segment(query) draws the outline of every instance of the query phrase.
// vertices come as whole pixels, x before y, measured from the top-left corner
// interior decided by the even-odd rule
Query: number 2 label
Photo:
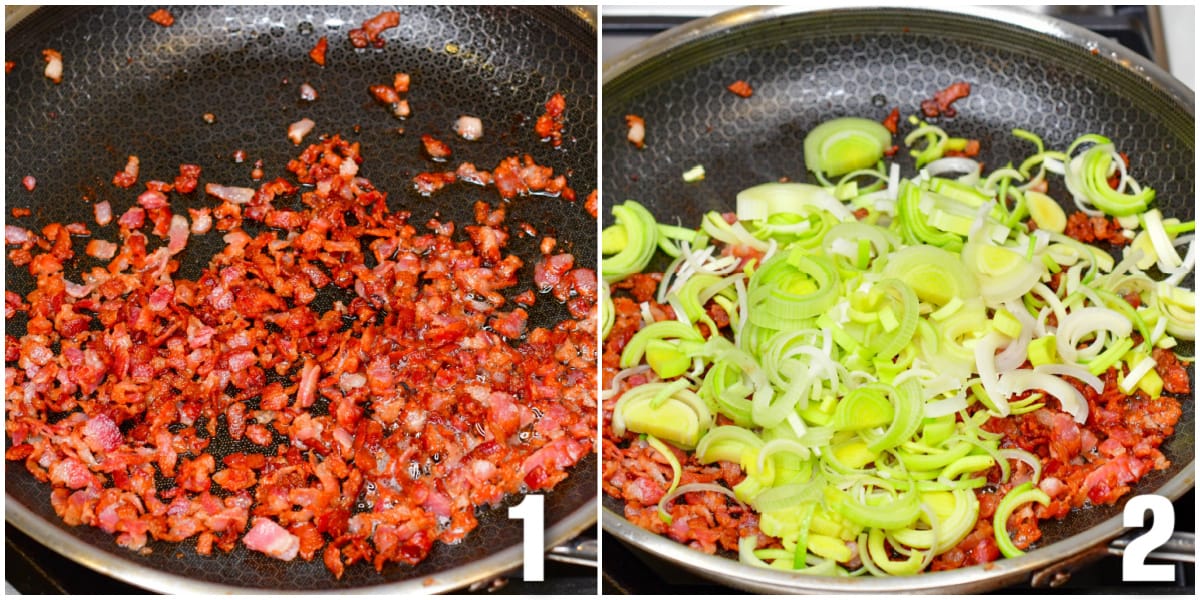
[[[528,581],[544,581],[544,554],[545,550],[544,537],[544,498],[540,495],[528,495],[517,505],[509,508],[508,515],[510,519],[519,519],[523,521],[523,580]]]
[[[1142,495],[1131,498],[1124,508],[1123,523],[1125,527],[1143,527],[1145,514],[1148,509],[1153,515],[1153,524],[1148,531],[1129,542],[1124,551],[1122,559],[1123,581],[1175,581],[1175,566],[1164,564],[1145,564],[1146,555],[1171,539],[1174,529],[1175,517],[1173,507],[1170,501],[1164,497],[1156,495]]]

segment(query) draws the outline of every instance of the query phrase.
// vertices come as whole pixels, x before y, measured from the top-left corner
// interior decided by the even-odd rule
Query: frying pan
[[[803,135],[818,123],[838,116],[859,116],[881,120],[897,105],[903,115],[919,114],[919,102],[958,80],[971,83],[971,95],[957,103],[958,117],[942,123],[951,134],[981,140],[981,160],[992,168],[1030,154],[1030,146],[1010,135],[1017,126],[1042,135],[1048,147],[1064,148],[1078,135],[1094,131],[1110,137],[1130,156],[1140,180],[1158,190],[1157,202],[1166,215],[1194,219],[1194,94],[1154,65],[1123,48],[1085,30],[1045,17],[991,8],[951,9],[774,7],[736,10],[678,27],[635,47],[606,65],[603,80],[602,149],[605,195],[610,201],[639,200],[662,221],[695,226],[707,210],[729,211],[739,189],[785,177],[797,182],[808,180],[802,157]],[[605,495],[602,526],[621,541],[705,577],[742,589],[761,592],[944,593],[977,592],[1026,581],[1120,535],[1123,501],[1072,512],[1065,520],[1043,523],[1043,540],[1023,557],[965,569],[903,577],[842,579],[799,575],[743,565],[726,556],[710,556],[641,529],[624,520],[621,502]],[[1148,474],[1129,495],[1158,494],[1175,500],[1195,485],[1195,398],[1187,396],[1175,434],[1161,447],[1172,467]],[[625,140],[623,117],[631,112],[646,119],[645,150],[638,150]],[[741,99],[723,88],[741,78],[752,85],[753,96]],[[680,174],[699,163],[707,173],[702,182],[685,184]],[[901,166],[912,173],[911,158]]]
[[[134,202],[133,190],[118,190],[109,182],[131,153],[141,158],[141,180],[173,178],[182,162],[203,165],[202,181],[250,187],[252,163],[262,158],[267,178],[286,175],[285,164],[302,149],[286,140],[287,125],[306,116],[317,123],[308,143],[321,134],[337,134],[362,144],[362,174],[387,193],[391,210],[412,210],[414,224],[433,218],[470,224],[476,200],[498,203],[496,192],[459,184],[425,199],[412,190],[411,177],[436,167],[421,157],[419,135],[426,132],[450,143],[459,159],[490,169],[506,156],[530,153],[537,162],[569,175],[579,202],[541,197],[519,198],[508,203],[508,223],[531,223],[541,235],[551,235],[582,264],[595,264],[595,222],[582,207],[582,199],[596,186],[597,94],[595,26],[585,13],[545,7],[401,7],[401,26],[385,32],[383,49],[354,50],[346,34],[383,7],[225,6],[171,8],[176,23],[167,29],[146,19],[152,9],[132,7],[58,7],[41,9],[6,32],[7,58],[17,64],[6,77],[6,205],[32,207],[33,216],[8,221],[34,230],[53,221],[93,223],[92,202],[109,200],[118,215]],[[197,555],[192,544],[149,543],[150,554],[128,552],[97,528],[64,526],[50,508],[49,487],[36,482],[19,463],[5,462],[5,519],[53,549],[100,572],[149,589],[166,592],[297,591],[442,592],[503,573],[521,562],[522,521],[507,519],[507,508],[521,498],[478,512],[479,528],[457,545],[436,544],[427,559],[416,566],[388,565],[381,574],[364,564],[351,565],[337,581],[318,560],[281,562],[241,547],[229,554]],[[592,454],[544,499],[547,547],[574,536],[596,520],[596,460]],[[397,70],[412,74],[412,118],[401,124],[369,96],[368,85],[391,82]],[[566,138],[559,150],[539,142],[531,125],[556,90],[567,98]],[[192,237],[181,258],[181,276],[193,279],[222,244],[219,233]],[[512,235],[509,248],[526,262],[516,294],[530,287],[540,237]],[[543,298],[530,312],[529,326],[551,326],[569,315],[561,304]],[[484,139],[468,144],[453,135],[454,120],[463,113],[480,117],[485,125]],[[65,77],[59,86],[42,77],[42,48],[55,48],[64,55]],[[5,287],[23,294],[33,285],[25,269],[9,267]],[[321,35],[329,39],[326,67],[318,67],[307,54]],[[173,200],[176,210],[216,203],[198,193]],[[314,103],[300,101],[298,87],[308,81],[319,93]],[[6,323],[9,335],[22,335],[26,323],[18,319]],[[32,194],[19,185],[24,175],[34,175],[38,183]],[[230,155],[244,149],[247,161],[238,165]],[[68,273],[92,266],[84,256]],[[231,451],[217,441],[213,454]]]

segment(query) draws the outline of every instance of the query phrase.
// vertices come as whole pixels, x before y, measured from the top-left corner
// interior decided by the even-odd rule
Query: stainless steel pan
[[[1081,133],[1098,132],[1112,137],[1132,157],[1142,180],[1156,188],[1163,212],[1185,219],[1194,219],[1194,93],[1148,61],[1098,35],[1048,17],[993,8],[948,9],[775,7],[735,10],[665,32],[617,58],[604,69],[602,153],[605,197],[611,202],[632,198],[646,205],[660,220],[696,224],[707,210],[729,210],[738,189],[783,177],[805,181],[801,147],[804,134],[821,120],[848,115],[882,119],[894,105],[904,114],[917,113],[920,100],[958,80],[972,83],[971,97],[957,103],[958,117],[945,125],[954,134],[982,140],[984,163],[995,164],[1029,153],[1010,133],[1015,126],[1040,133],[1051,147],[1063,147]],[[622,541],[700,575],[739,588],[758,592],[935,593],[977,592],[1022,582],[1051,585],[1056,573],[1100,552],[1124,531],[1121,514],[1124,503],[1073,511],[1064,521],[1043,523],[1044,539],[1025,556],[965,569],[905,577],[841,579],[797,575],[743,565],[728,557],[707,555],[636,527],[624,519],[621,503],[605,496],[602,526]],[[1195,486],[1195,398],[1183,398],[1183,417],[1162,450],[1172,463],[1169,470],[1151,472],[1130,494],[1159,494],[1174,500]],[[638,114],[646,120],[646,149],[639,151],[625,140],[624,114]],[[755,88],[746,100],[724,91],[724,86],[742,78]],[[702,183],[684,184],[680,174],[697,163],[706,167]],[[1182,555],[1195,552],[1183,539]]]

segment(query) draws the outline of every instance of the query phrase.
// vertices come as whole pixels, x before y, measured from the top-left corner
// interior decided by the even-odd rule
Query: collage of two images
[[[977,594],[1195,594],[1195,15],[1193,6],[624,6],[5,6],[5,577],[7,594],[441,593],[471,595]]]

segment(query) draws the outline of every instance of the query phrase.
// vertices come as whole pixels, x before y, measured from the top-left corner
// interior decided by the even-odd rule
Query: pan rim
[[[773,569],[755,568],[721,556],[707,554],[637,526],[606,506],[602,507],[601,527],[620,540],[700,575],[718,575],[728,584],[748,591],[764,593],[971,593],[1014,583],[1063,560],[1110,542],[1127,531],[1121,513],[1055,543],[1029,551],[1020,557],[954,570],[884,578],[840,578],[790,573]],[[1165,92],[1186,116],[1195,117],[1195,92],[1156,64],[1120,44],[1078,26],[1045,15],[993,6],[941,7],[888,4],[866,7],[851,7],[826,3],[807,3],[802,6],[747,7],[727,11],[680,25],[654,36],[620,54],[604,65],[602,85],[613,83],[648,60],[728,30],[794,15],[841,14],[885,10],[900,12],[953,15],[984,21],[997,21],[1098,52],[1102,56]],[[1174,501],[1195,487],[1195,455],[1182,470],[1153,492]],[[1122,506],[1132,496],[1121,498]]]
[[[623,52],[604,65],[601,85],[607,85],[648,59],[690,43],[733,28],[793,15],[806,15],[846,13],[886,10],[916,13],[938,13],[988,21],[1000,22],[1090,49],[1097,49],[1099,55],[1145,79],[1171,95],[1188,115],[1195,116],[1195,92],[1152,61],[1112,40],[1081,27],[1050,16],[1015,9],[993,6],[923,6],[918,8],[904,4],[888,3],[866,7],[853,7],[822,2],[768,7],[749,7],[730,10],[683,24],[658,34]]]
[[[228,585],[197,580],[167,572],[137,563],[114,551],[80,543],[66,531],[26,507],[6,492],[5,499],[5,521],[55,552],[101,574],[156,592],[173,594],[186,593],[210,594],[255,593],[343,594],[350,593],[413,593],[432,594],[452,591],[482,580],[502,574],[523,564],[523,544],[515,544],[476,561],[426,576],[368,586],[314,590],[282,590]],[[546,530],[545,545],[547,550],[576,536],[596,522],[596,512],[593,504],[585,503]]]

